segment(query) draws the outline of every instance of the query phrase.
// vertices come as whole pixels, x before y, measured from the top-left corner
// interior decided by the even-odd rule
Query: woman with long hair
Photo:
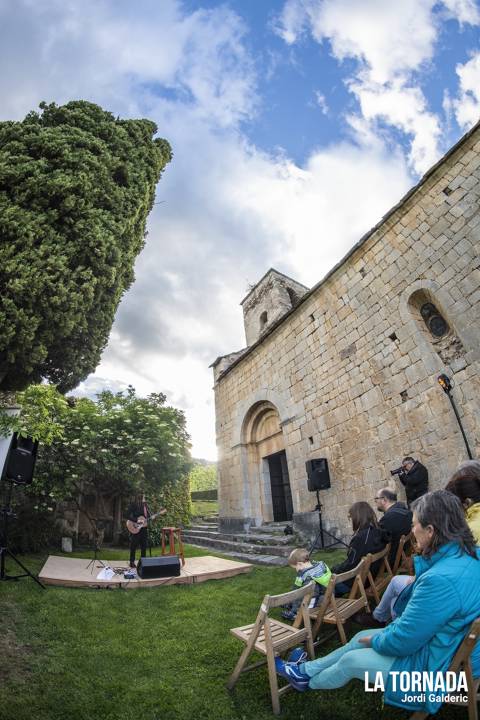
[[[361,559],[369,553],[373,554],[383,549],[387,545],[388,535],[379,526],[376,515],[372,507],[366,501],[360,501],[355,503],[350,507],[348,515],[352,525],[353,534],[349,544],[346,560],[332,568],[333,573],[338,574],[345,572],[357,566]],[[343,594],[349,591],[354,581],[353,579],[345,583],[336,584],[336,594]],[[379,562],[372,567],[374,575],[378,569]]]
[[[413,531],[417,543],[418,553],[414,558],[416,580],[403,591],[396,604],[397,618],[384,629],[365,630],[357,634],[349,643],[326,656],[310,662],[288,663],[276,658],[277,672],[288,680],[297,690],[334,689],[344,685],[354,678],[363,680],[367,676],[371,684],[381,677],[385,690],[385,702],[405,709],[435,714],[446,695],[439,690],[434,693],[415,691],[405,693],[393,679],[403,672],[433,673],[434,679],[446,672],[471,623],[480,615],[480,549],[476,547],[472,532],[467,524],[460,500],[448,491],[440,490],[424,494],[412,504],[413,516]],[[480,644],[476,645],[471,656],[473,676],[480,677]]]

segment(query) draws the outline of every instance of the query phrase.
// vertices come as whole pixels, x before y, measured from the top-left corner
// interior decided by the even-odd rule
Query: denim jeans
[[[396,600],[405,587],[409,584],[414,581],[414,577],[407,575],[400,575],[394,577],[390,582],[380,602],[373,612],[373,617],[380,622],[386,622],[396,618],[393,608]]]
[[[384,684],[386,684],[389,671],[395,659],[394,657],[381,655],[371,648],[366,647],[359,642],[359,638],[371,636],[383,631],[383,629],[374,629],[359,632],[344,646],[321,658],[301,664],[299,669],[310,677],[309,689],[336,689],[346,684],[353,678],[364,680],[367,671],[369,683],[374,683],[377,672],[382,673]]]
[[[349,584],[344,582],[340,582],[342,583],[337,583],[335,587],[335,596],[338,597],[349,593],[351,589],[352,585]]]

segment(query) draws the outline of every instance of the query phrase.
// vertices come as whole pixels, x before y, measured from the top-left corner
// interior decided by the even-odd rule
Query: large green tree
[[[85,398],[68,398],[69,408],[62,416],[62,437],[57,437],[47,446],[42,447],[35,476],[37,490],[41,487],[59,499],[71,498],[82,492],[86,485],[92,486],[98,494],[113,494],[128,496],[142,488],[152,495],[160,492],[165,485],[175,485],[190,469],[189,441],[183,412],[165,404],[165,395],[156,392],[145,398],[137,397],[133,388],[124,393],[101,392],[95,401]],[[32,405],[25,407],[21,416],[26,430],[29,430],[30,418],[39,414]]]
[[[184,413],[166,404],[165,394],[154,393],[145,398],[139,398],[131,387],[124,393],[101,392],[95,401],[85,398],[65,398],[52,386],[32,386],[18,396],[23,410],[18,417],[10,417],[0,410],[0,432],[15,430],[21,434],[35,437],[41,440],[33,483],[24,488],[26,505],[32,513],[27,522],[35,525],[35,514],[40,513],[42,517],[62,500],[74,501],[92,522],[99,518],[91,517],[84,502],[84,495],[93,495],[99,499],[105,496],[127,499],[141,490],[145,491],[154,509],[165,504],[168,512],[164,522],[177,524],[188,522],[190,510],[188,486],[188,473],[191,467],[190,448]]]
[[[64,391],[73,388],[96,367],[106,343],[119,301],[134,279],[133,264],[144,243],[146,218],[152,206],[156,186],[164,166],[171,160],[171,148],[166,140],[153,138],[157,128],[150,120],[120,120],[96,105],[82,100],[61,106],[41,104],[41,113],[30,112],[22,122],[0,122],[0,390],[16,390],[45,378]]]

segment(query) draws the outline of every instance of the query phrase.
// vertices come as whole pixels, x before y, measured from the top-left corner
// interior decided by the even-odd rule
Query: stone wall
[[[349,534],[347,515],[350,504],[361,499],[372,503],[376,490],[391,481],[389,470],[398,466],[406,453],[418,458],[429,468],[431,489],[443,486],[450,473],[467,455],[450,402],[437,383],[437,376],[444,371],[454,380],[454,395],[474,456],[480,451],[480,204],[480,131],[478,127],[441,161],[403,201],[314,289],[305,295],[294,311],[218,378],[215,387],[217,444],[219,449],[219,493],[220,515],[227,527],[257,521],[265,490],[263,458],[245,430],[250,414],[264,402],[277,410],[287,457],[294,509],[299,518],[315,506],[315,496],[307,491],[305,460],[317,457],[329,458],[332,488],[321,492],[325,525]],[[418,309],[430,301],[449,324],[447,336],[437,340],[429,331]]]

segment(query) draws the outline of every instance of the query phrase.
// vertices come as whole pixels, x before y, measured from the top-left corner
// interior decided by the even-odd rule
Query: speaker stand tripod
[[[95,521],[94,530],[94,546],[93,544],[94,556],[87,565],[86,568],[87,569],[91,568],[92,575],[96,567],[98,568],[100,567],[105,568],[106,566],[104,562],[98,558],[98,554],[101,548],[99,540],[99,532]],[[102,537],[103,540],[103,534]]]
[[[327,549],[336,545],[342,545],[348,548],[348,545],[342,540],[323,528],[322,507],[319,496],[319,490],[316,491],[317,500],[317,504],[315,508],[318,512],[319,525],[319,529],[315,538],[309,550],[310,555],[315,549]],[[325,536],[327,536],[331,541],[325,544]]]
[[[100,547],[97,542],[95,542],[94,549],[94,555],[85,568],[87,569],[91,568],[92,575],[96,567],[98,568],[101,567],[103,568],[106,567],[104,562],[98,558],[98,552],[100,551]]]
[[[16,516],[11,507],[11,498],[14,481],[6,479],[10,484],[6,505],[1,508],[0,513],[2,516],[2,528],[0,540],[0,581],[17,580],[23,577],[29,577],[35,581],[43,590],[45,587],[36,576],[32,574],[8,548],[8,522],[10,518],[15,518]],[[13,561],[25,572],[15,575],[6,574],[6,558],[8,557]]]

